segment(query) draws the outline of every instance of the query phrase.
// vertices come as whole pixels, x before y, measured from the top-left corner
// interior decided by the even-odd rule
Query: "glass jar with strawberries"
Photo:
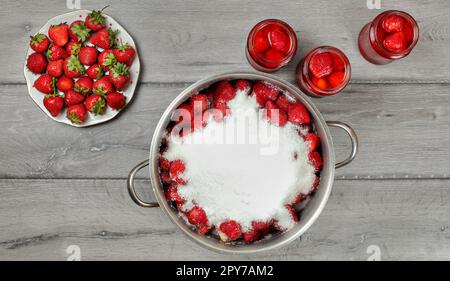
[[[361,54],[365,59],[374,64],[386,64],[398,59],[405,57],[409,54],[416,44],[419,38],[419,28],[417,23],[412,16],[402,11],[390,10],[380,14],[371,22],[364,26],[359,35],[358,42],[359,49]]]
[[[274,19],[267,19],[256,24],[249,33],[247,40],[246,55],[249,62],[256,70],[267,72],[274,72],[278,70],[289,63],[296,54],[297,46],[297,38],[294,30],[286,23],[280,20]]]
[[[340,50],[334,47],[328,46],[321,46],[310,51],[299,63],[296,70],[296,80],[299,87],[303,92],[313,97],[331,96],[340,92],[345,88],[349,81],[351,76],[351,68],[350,63],[346,55]]]

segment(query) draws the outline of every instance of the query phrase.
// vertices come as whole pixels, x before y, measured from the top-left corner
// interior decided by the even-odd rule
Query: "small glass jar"
[[[400,59],[408,55],[417,43],[419,38],[419,28],[417,23],[412,16],[402,11],[390,10],[391,11],[386,11],[378,15],[374,20],[363,27],[359,35],[358,44],[361,55],[368,61],[374,64],[387,64],[395,60]],[[405,48],[398,51],[394,51],[387,49],[385,40],[389,36],[397,32],[402,33],[405,41]],[[403,20],[403,26],[401,31],[386,30],[384,26],[385,20],[398,16]]]
[[[246,50],[246,55],[249,62],[256,70],[269,73],[274,72],[287,65],[295,55],[297,50],[297,38],[294,30],[286,23],[277,19],[266,19],[255,25],[248,34]]]
[[[351,77],[351,65],[346,55],[340,50],[334,47],[328,46],[322,46],[314,49],[307,54],[299,63],[296,70],[296,82],[300,89],[306,94],[312,97],[321,97],[334,95],[342,91],[347,85]],[[321,74],[320,77],[316,77],[311,69],[315,69],[319,71],[318,67],[322,67],[326,72]],[[313,66],[314,62],[319,65]],[[318,59],[320,55],[320,63]],[[331,67],[330,64],[330,58],[331,60]]]

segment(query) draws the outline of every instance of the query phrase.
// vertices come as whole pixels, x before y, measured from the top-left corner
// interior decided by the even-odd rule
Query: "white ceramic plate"
[[[67,107],[65,107],[61,113],[57,117],[53,117],[48,111],[43,104],[43,99],[45,95],[34,88],[33,85],[35,81],[40,75],[34,74],[27,69],[26,64],[26,60],[30,54],[34,52],[29,46],[26,56],[24,66],[24,73],[27,83],[29,94],[36,104],[52,119],[58,122],[77,127],[86,127],[102,123],[110,120],[116,116],[120,112],[107,107],[105,114],[101,115],[95,115],[88,112],[86,121],[82,124],[72,124],[70,120],[66,118]],[[135,43],[129,33],[117,22],[111,17],[105,14],[106,22],[106,27],[110,27],[114,30],[120,30],[115,40],[121,40],[124,44],[128,44],[135,48],[136,52],[135,58],[129,70],[131,78],[131,82],[123,93],[126,98],[126,105],[130,102],[133,97],[139,76],[140,72],[140,63]],[[72,12],[57,16],[49,20],[38,32],[48,35],[47,31],[50,26],[64,22],[70,23],[76,20],[84,20],[85,18],[91,11],[85,10],[79,10]]]

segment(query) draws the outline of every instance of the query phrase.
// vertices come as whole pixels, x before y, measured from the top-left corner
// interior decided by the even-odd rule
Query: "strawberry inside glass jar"
[[[248,35],[246,55],[249,62],[256,70],[267,72],[274,72],[288,64],[295,55],[297,48],[297,38],[295,32],[289,25],[282,21],[275,19],[269,19],[261,22],[254,26]]]
[[[296,80],[299,87],[302,91],[311,96],[317,97],[333,95],[338,93],[344,89],[350,80],[351,72],[350,62],[343,52],[336,48],[327,46],[323,46],[313,50],[304,58],[300,62],[297,67],[296,74]]]

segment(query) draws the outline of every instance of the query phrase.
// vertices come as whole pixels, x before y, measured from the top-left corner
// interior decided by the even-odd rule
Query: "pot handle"
[[[335,164],[335,168],[339,168],[344,166],[348,164],[354,160],[358,151],[358,138],[354,130],[348,125],[342,122],[336,121],[326,121],[327,125],[331,127],[334,127],[342,129],[349,135],[351,142],[352,148],[350,156],[348,157],[344,160]]]
[[[145,160],[134,167],[130,172],[128,176],[127,184],[128,192],[132,200],[138,205],[142,207],[150,208],[159,207],[159,204],[156,202],[146,202],[140,199],[135,190],[134,182],[137,172],[143,168],[149,165],[149,160]]]

